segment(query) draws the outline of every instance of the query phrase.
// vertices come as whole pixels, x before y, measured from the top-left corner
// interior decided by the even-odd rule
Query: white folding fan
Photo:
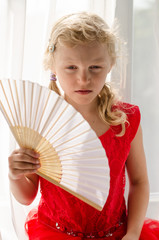
[[[109,188],[109,171],[108,160],[104,149],[100,141],[90,126],[80,113],[78,112],[59,95],[47,88],[36,83],[18,80],[0,80],[0,108],[19,146],[33,149],[40,153],[40,160],[41,166],[38,170],[37,174],[41,176],[56,185],[62,188],[80,199],[97,209],[102,210],[108,196]]]

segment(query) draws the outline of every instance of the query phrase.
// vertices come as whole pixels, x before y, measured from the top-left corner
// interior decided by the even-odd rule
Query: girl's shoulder
[[[114,105],[114,109],[117,109],[122,111],[126,113],[124,114],[126,114],[128,119],[135,121],[136,120],[137,122],[140,121],[141,115],[140,111],[139,106],[132,104],[124,102],[117,102],[115,106]]]
[[[138,117],[136,116],[140,117],[141,114],[140,113],[139,105],[138,107],[137,105],[125,102],[117,102],[116,107],[117,108],[126,113],[126,114],[128,118],[131,117]]]
[[[128,134],[131,142],[135,136],[137,131],[140,124],[141,119],[141,115],[140,111],[139,106],[132,104],[124,102],[119,102],[115,105],[115,109],[116,107],[117,109],[122,111],[126,114],[127,118],[126,125],[126,135]]]

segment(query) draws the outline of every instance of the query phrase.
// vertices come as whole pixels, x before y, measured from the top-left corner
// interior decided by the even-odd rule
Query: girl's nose
[[[91,78],[89,70],[82,70],[79,74],[79,80],[81,83],[85,83],[89,82]]]

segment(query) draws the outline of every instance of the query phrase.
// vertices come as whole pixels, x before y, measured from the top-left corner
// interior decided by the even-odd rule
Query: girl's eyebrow
[[[107,63],[107,59],[103,58],[96,58],[98,59],[94,59],[93,58],[92,63]]]
[[[100,62],[103,61],[101,62],[106,62],[106,59],[102,57],[99,58],[93,59],[91,60],[93,61]]]
[[[107,60],[105,58],[101,57],[100,58],[96,58],[91,60],[90,58],[90,62],[107,62]],[[77,58],[78,59],[75,58],[67,57],[63,60],[66,61],[71,61],[69,62],[73,61],[77,61],[79,59]]]

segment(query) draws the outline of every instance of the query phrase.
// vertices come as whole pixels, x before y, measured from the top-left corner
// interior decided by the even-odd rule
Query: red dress
[[[126,206],[124,197],[125,183],[125,163],[130,150],[130,145],[137,131],[140,121],[139,107],[128,104],[122,104],[121,108],[126,112],[129,123],[126,127],[126,131],[125,135],[121,137],[117,137],[116,134],[120,132],[122,126],[111,127],[106,133],[99,137],[108,157],[110,169],[110,189],[108,198],[102,211],[101,212],[88,205],[57,186],[40,177],[41,193],[41,199],[38,208],[31,211],[28,216],[26,222],[25,227],[29,237],[29,240],[66,240],[98,239],[117,240],[121,240],[126,233],[127,218],[126,215]],[[146,220],[141,233],[140,240],[159,240],[159,222],[152,220]]]

